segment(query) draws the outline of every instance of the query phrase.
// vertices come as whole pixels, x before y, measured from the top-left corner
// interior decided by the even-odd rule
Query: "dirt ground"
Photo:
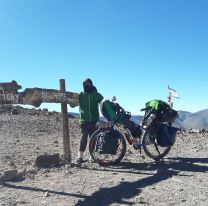
[[[0,206],[11,206],[21,205],[38,206],[92,206],[143,205],[154,206],[185,205],[190,206],[194,205],[199,206],[208,206],[208,133],[193,133],[183,132],[177,135],[177,141],[165,159],[165,165],[161,162],[155,162],[149,158],[142,151],[142,154],[134,150],[129,144],[125,158],[117,166],[101,167],[94,163],[87,161],[81,167],[77,167],[74,163],[76,159],[80,137],[80,133],[78,123],[78,119],[69,118],[69,122],[72,156],[72,164],[63,164],[57,167],[45,168],[42,169],[35,167],[34,162],[37,156],[45,153],[52,154],[56,153],[63,154],[62,120],[59,114],[51,114],[46,112],[42,114],[13,114],[0,112],[0,174],[3,175],[5,171],[15,169],[18,171],[19,177],[12,181],[0,181]],[[87,151],[85,157],[88,161],[89,155]]]

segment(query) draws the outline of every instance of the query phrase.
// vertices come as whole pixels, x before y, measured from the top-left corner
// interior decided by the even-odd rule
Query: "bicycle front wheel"
[[[100,147],[100,138],[105,137],[106,133],[110,132],[109,131],[108,129],[103,129],[101,128],[94,132],[90,139],[89,144],[89,151],[91,156],[93,160],[101,166],[105,166],[114,165],[118,164],[123,158],[126,152],[126,142],[124,137],[119,131],[115,130],[114,131],[113,133],[115,136],[116,137],[112,136],[112,138],[117,138],[117,149],[115,153],[111,154],[104,151],[101,151],[99,147]]]
[[[154,135],[147,131],[145,135],[144,133],[143,142],[143,147],[144,151],[146,154],[148,156],[153,159],[157,160],[161,159],[166,156],[169,152],[171,148],[171,146],[162,147],[158,145],[157,140],[157,139]]]

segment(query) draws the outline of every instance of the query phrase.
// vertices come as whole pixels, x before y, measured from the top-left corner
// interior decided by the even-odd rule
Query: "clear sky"
[[[119,103],[127,110],[134,114],[140,114],[139,110],[144,106],[146,101],[157,98],[167,101],[168,85],[178,92],[180,99],[173,99],[174,109],[194,112],[208,108],[208,91],[208,4],[208,0],[0,0],[0,82],[8,82],[15,80],[21,85],[23,89],[37,87],[53,89],[59,89],[59,79],[65,79],[67,91],[78,92],[82,91],[82,82],[88,77],[92,79],[99,92],[106,98],[110,98],[115,95]],[[60,104],[45,104],[41,106],[52,110],[60,110]],[[78,108],[72,109],[68,107],[69,111],[77,112]]]

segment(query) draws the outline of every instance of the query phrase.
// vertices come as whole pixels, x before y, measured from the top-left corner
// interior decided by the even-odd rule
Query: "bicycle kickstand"
[[[162,156],[161,155],[159,150],[156,144],[155,143],[155,147],[158,153],[160,158],[165,165],[165,162]]]

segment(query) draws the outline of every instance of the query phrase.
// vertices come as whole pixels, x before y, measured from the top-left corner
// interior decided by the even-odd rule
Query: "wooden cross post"
[[[66,162],[71,163],[71,156],[70,139],[69,132],[68,119],[67,104],[68,104],[72,107],[78,106],[79,104],[79,93],[67,92],[65,88],[65,81],[64,79],[60,79],[60,90],[49,89],[37,88],[26,88],[23,92],[19,92],[17,91],[23,87],[19,86],[16,81],[0,83],[0,105],[3,104],[27,104],[32,105],[36,107],[39,107],[43,102],[46,103],[61,103],[61,109],[63,120],[63,140],[64,154],[64,158]]]
[[[67,103],[61,103],[61,108],[63,124],[63,144],[64,154],[64,158],[66,162],[71,163],[71,155],[70,140],[69,131],[68,120]],[[60,91],[64,93],[65,91],[66,93],[65,85],[65,81],[64,79],[60,79]]]

